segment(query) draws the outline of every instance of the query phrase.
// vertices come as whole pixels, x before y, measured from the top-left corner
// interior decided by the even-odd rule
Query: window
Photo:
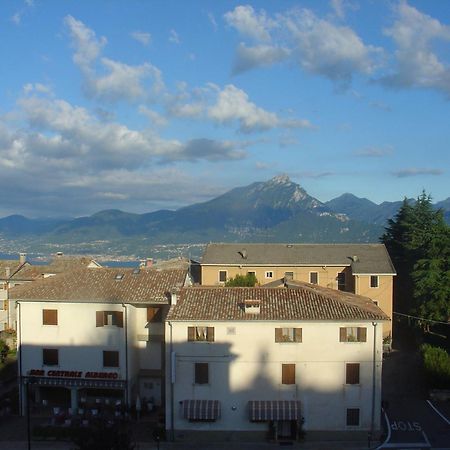
[[[302,328],[275,328],[275,341],[276,343],[285,342],[302,342]]]
[[[59,363],[58,353],[58,349],[43,349],[43,365],[52,366],[57,366]]]
[[[156,323],[161,322],[162,320],[162,311],[160,307],[147,307],[147,322]]]
[[[223,282],[223,283],[227,281],[227,271],[222,270],[220,271],[219,272],[219,282]]]
[[[265,278],[270,279],[274,278],[273,277],[273,271],[266,271],[265,274]]]
[[[360,380],[360,364],[358,363],[347,363],[346,366],[346,384],[359,384]]]
[[[292,385],[295,384],[295,364],[282,364],[282,384],[288,385]]]
[[[374,275],[370,276],[370,287],[373,288],[378,288],[379,286],[379,277],[377,275]]]
[[[367,329],[363,327],[340,327],[340,342],[367,342]]]
[[[116,326],[122,329],[123,325],[123,312],[119,311],[96,311],[96,327],[109,326]]]
[[[195,363],[195,384],[208,384],[209,382],[209,364],[207,363]]]
[[[43,325],[58,325],[58,311],[53,309],[43,309]]]
[[[309,282],[312,284],[318,284],[318,272],[310,272],[310,278]]]
[[[345,272],[341,272],[337,274],[337,278],[338,290],[345,291],[346,287],[346,279]]]
[[[359,418],[360,412],[359,408],[348,408],[347,411],[346,425],[349,426],[359,426]]]
[[[285,272],[284,276],[285,280],[293,280],[294,276],[294,272]]]
[[[213,342],[214,340],[214,327],[199,326],[197,327],[188,327],[188,341]]]
[[[103,366],[106,367],[119,367],[119,352],[117,351],[103,351]]]

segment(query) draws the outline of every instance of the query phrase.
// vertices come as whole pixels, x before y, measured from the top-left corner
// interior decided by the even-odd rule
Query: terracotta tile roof
[[[194,321],[198,320],[207,321],[237,320],[241,321],[278,320],[349,321],[390,320],[370,298],[304,283],[291,289],[283,288],[257,288],[189,287],[183,289],[176,305],[172,306],[166,320]],[[246,300],[260,300],[260,314],[246,314],[243,305]]]
[[[35,280],[34,282],[16,286],[10,289],[10,298],[17,300],[66,301],[109,302],[120,302],[137,303],[141,302],[162,303],[168,303],[170,296],[170,291],[175,287],[183,287],[187,274],[187,270],[141,270],[118,268],[83,268],[65,272],[46,278]]]
[[[395,274],[395,270],[384,244],[251,244],[247,243],[235,244],[213,243],[206,246],[201,265],[240,265],[247,266],[252,265],[275,266],[311,266],[334,265],[351,266],[353,273],[364,274]]]

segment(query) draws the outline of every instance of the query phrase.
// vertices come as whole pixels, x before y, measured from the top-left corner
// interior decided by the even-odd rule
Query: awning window
[[[191,420],[217,420],[220,416],[220,402],[217,400],[183,400],[183,418]]]
[[[300,416],[300,402],[296,401],[270,400],[261,400],[257,401],[249,401],[249,415],[251,421],[263,421],[278,420],[283,421],[298,420]]]

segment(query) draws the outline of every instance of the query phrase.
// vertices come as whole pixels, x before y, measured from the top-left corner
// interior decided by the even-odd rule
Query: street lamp
[[[30,406],[29,385],[31,384],[35,384],[36,380],[35,380],[31,378],[25,378],[24,382],[26,389],[26,409],[27,431],[27,450],[31,450],[31,441],[30,422]]]

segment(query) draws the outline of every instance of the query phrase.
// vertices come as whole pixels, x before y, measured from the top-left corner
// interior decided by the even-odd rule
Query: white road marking
[[[382,449],[386,443],[387,444],[390,441],[391,437],[391,431],[390,422],[388,417],[384,409],[383,410],[384,416],[386,424],[388,430],[388,434],[385,440],[381,446],[377,447],[377,449],[376,450]]]
[[[378,448],[383,449],[389,449],[387,448],[396,449],[412,449],[421,448],[419,449],[427,448],[431,448],[431,446],[429,443],[419,442],[417,443],[396,443],[384,444],[380,447]]]
[[[427,436],[423,430],[422,433],[424,439],[428,446],[429,447],[431,447],[431,445],[427,437]]]
[[[431,402],[430,400],[426,400],[426,401],[435,412],[449,425],[450,425],[450,420],[445,417]]]

